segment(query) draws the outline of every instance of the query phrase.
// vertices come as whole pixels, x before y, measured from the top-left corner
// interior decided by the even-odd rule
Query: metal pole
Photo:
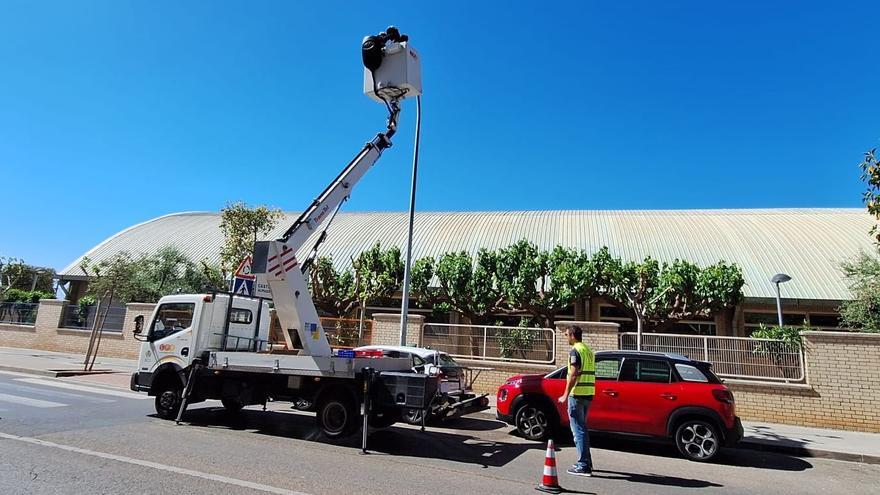
[[[408,238],[405,259],[405,266],[402,296],[400,337],[400,345],[403,346],[407,345],[406,339],[409,302],[409,293],[411,273],[412,250],[414,223],[414,214],[416,194],[417,174],[419,149],[420,119],[421,106],[420,95],[417,99],[417,107],[416,118],[417,122],[413,161],[411,188],[411,194],[409,212]]]
[[[781,302],[780,283],[776,281],[776,297],[778,317],[778,323],[781,328],[783,325],[783,316]]]

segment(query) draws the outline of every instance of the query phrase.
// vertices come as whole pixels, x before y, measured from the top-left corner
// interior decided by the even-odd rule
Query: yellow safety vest
[[[573,345],[573,349],[578,353],[580,360],[580,374],[571,395],[575,397],[590,397],[594,396],[595,390],[595,360],[594,355],[588,346],[581,342],[577,342]],[[574,369],[573,365],[569,364],[569,377],[574,373]]]

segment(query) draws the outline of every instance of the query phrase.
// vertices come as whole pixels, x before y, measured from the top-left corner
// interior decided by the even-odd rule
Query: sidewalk
[[[137,360],[97,357],[95,360],[92,374],[83,372],[84,355],[64,353],[30,349],[0,347],[0,370],[33,374],[52,377],[66,376],[108,374],[121,374],[130,375],[137,367]]]
[[[777,452],[802,457],[814,457],[875,464],[880,464],[880,434],[854,432],[764,423],[744,422],[745,437],[737,448]],[[81,374],[84,356],[80,355],[37,350],[0,347],[0,370],[10,371],[55,377]],[[128,389],[129,375],[138,367],[136,360],[97,357],[94,368],[102,372],[79,377],[81,380]],[[480,414],[485,417],[495,418],[495,397],[490,395],[490,409]]]

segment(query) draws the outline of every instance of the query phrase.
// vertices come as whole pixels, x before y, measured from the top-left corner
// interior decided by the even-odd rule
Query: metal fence
[[[422,346],[442,351],[458,358],[489,361],[550,364],[555,362],[555,330],[546,328],[535,328],[446,324],[428,323],[423,326]]]
[[[82,306],[70,304],[65,307],[62,317],[62,327],[66,328],[81,329],[92,329],[96,318],[98,314],[98,305]],[[121,332],[123,328],[126,314],[126,307],[123,305],[110,306],[109,310],[105,307],[100,307],[100,312],[103,316],[104,310],[108,311],[106,317],[103,328],[104,331]]]
[[[721,377],[776,382],[802,382],[805,378],[804,356],[801,345],[780,340],[736,337],[707,336],[643,333],[641,349],[645,351],[681,354],[691,359],[713,363],[713,371]],[[620,349],[633,350],[637,348],[637,333],[621,333],[619,337]]]
[[[0,323],[24,325],[35,325],[39,304],[37,303],[4,302],[0,304]]]
[[[325,318],[321,318],[321,324],[324,330],[330,345],[335,348],[353,348],[370,344],[372,340],[372,320],[365,320],[362,322],[358,319]]]

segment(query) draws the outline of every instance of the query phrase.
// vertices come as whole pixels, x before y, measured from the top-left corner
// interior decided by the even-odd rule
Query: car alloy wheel
[[[719,449],[720,439],[714,427],[705,421],[692,420],[687,421],[680,425],[676,432],[676,443],[679,450],[682,454],[689,459],[697,461],[706,461],[714,457],[717,453]]]
[[[548,415],[542,407],[530,404],[526,404],[518,410],[516,417],[516,425],[517,429],[522,436],[528,440],[539,441],[546,439],[549,435],[549,422]]]

